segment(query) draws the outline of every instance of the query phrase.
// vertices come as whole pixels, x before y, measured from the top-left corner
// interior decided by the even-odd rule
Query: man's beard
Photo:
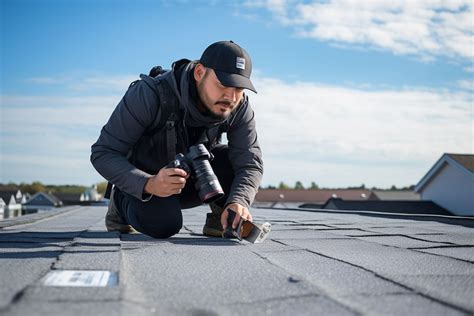
[[[220,120],[228,118],[230,115],[235,109],[235,107],[234,107],[229,111],[217,113],[212,112],[207,105],[204,104],[201,99],[201,102],[203,106],[204,112],[203,110],[203,115],[207,116],[213,119],[218,119]],[[230,104],[230,102],[223,101],[219,101],[214,104],[214,105],[225,104],[229,106]]]
[[[226,119],[230,114],[230,112],[226,112],[221,114],[220,115],[213,112],[206,108],[206,113],[203,114],[214,119]]]

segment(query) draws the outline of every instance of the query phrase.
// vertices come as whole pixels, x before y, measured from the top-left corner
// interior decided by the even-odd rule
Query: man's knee
[[[150,219],[143,218],[139,218],[137,221],[137,227],[133,227],[142,233],[157,239],[163,239],[168,238],[176,234],[181,230],[182,226],[182,219],[177,218],[172,220],[168,219],[164,220],[159,220],[155,219],[151,222]]]
[[[178,226],[180,227],[166,227],[158,228],[154,227],[150,229],[146,230],[148,231],[143,233],[157,239],[164,239],[169,238],[173,236],[179,232],[182,226]]]
[[[154,196],[151,201],[144,203],[141,202],[128,205],[128,221],[130,225],[140,232],[155,238],[168,238],[178,233],[182,227],[183,221],[181,210],[178,199],[175,197],[162,198]]]

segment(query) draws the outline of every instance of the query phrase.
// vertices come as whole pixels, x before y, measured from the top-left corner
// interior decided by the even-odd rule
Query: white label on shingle
[[[111,274],[109,271],[85,271],[63,270],[55,270],[49,272],[44,278],[43,284],[46,286],[59,286],[82,287],[104,287],[108,285]]]

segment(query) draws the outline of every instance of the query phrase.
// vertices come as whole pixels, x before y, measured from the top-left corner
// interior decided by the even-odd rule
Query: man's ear
[[[194,74],[194,80],[195,78],[196,82],[200,82],[203,78],[206,71],[206,68],[201,64],[199,63],[195,66],[193,76]]]

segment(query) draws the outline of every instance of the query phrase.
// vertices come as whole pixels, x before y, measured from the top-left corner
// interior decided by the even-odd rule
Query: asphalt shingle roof
[[[10,220],[0,230],[0,315],[24,315],[37,314],[60,315],[70,314],[85,315],[147,314],[232,315],[242,314],[305,315],[325,314],[331,315],[389,314],[394,315],[428,314],[433,315],[461,315],[474,313],[474,219],[437,216],[389,215],[327,211],[295,211],[264,209],[252,209],[255,222],[269,221],[273,224],[271,235],[264,243],[258,244],[203,237],[201,233],[207,207],[184,210],[184,226],[178,235],[166,240],[156,240],[141,234],[121,235],[106,231],[103,223],[106,207],[73,207],[44,215],[27,215],[17,222]],[[41,280],[50,270],[69,270],[108,270],[118,272],[118,285],[109,287],[46,287]]]
[[[446,154],[448,155],[459,163],[468,170],[472,172],[474,172],[474,155],[470,154]]]

